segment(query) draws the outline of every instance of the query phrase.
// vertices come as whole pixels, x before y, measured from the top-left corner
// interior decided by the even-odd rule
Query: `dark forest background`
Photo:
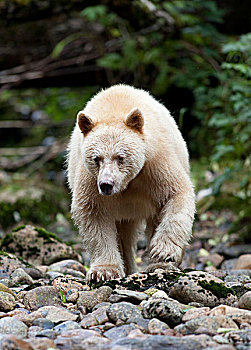
[[[229,233],[236,233],[246,240],[250,239],[250,187],[251,81],[251,1],[223,0],[172,0],[166,1],[150,0],[113,0],[94,1],[66,0],[0,0],[0,195],[0,230],[2,235],[17,224],[32,223],[44,226],[68,238],[75,231],[70,218],[70,198],[65,179],[64,164],[66,145],[78,111],[82,108],[89,97],[101,88],[120,82],[131,84],[148,90],[170,110],[187,142],[190,152],[192,174],[197,193],[198,221],[212,220],[215,225],[228,225]]]

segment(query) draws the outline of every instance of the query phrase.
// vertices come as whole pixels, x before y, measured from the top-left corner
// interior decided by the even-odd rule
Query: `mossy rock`
[[[7,277],[18,268],[20,268],[24,269],[32,267],[32,265],[28,263],[23,259],[13,254],[9,253],[5,251],[0,251],[0,278],[5,278]]]
[[[71,259],[80,260],[80,256],[71,246],[64,242],[60,239],[53,233],[48,231],[43,228],[37,227],[33,227],[29,225],[22,225],[15,229],[4,237],[1,242],[0,249],[7,252],[16,254],[20,259],[24,259],[30,263],[36,265],[49,265],[55,262],[66,259]]]
[[[199,303],[205,306],[214,307],[221,304],[231,305],[237,301],[237,297],[235,293],[234,289],[230,288],[220,279],[206,272],[200,271],[191,271],[178,278],[171,288],[170,293],[170,297],[176,299],[180,302],[186,304],[193,302]]]
[[[96,289],[103,285],[111,287],[112,289],[121,288],[119,287],[127,288],[134,291],[145,291],[150,289],[150,288],[159,290],[160,289],[168,292],[173,284],[178,280],[180,276],[184,275],[184,272],[170,271],[164,271],[162,272],[136,273],[123,278],[106,281],[102,281],[98,282],[92,281],[90,283],[91,288]]]

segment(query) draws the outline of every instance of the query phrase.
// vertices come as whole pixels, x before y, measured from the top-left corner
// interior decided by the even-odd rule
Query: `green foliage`
[[[154,25],[142,28],[140,14],[137,25],[126,17],[111,13],[106,6],[95,6],[86,8],[83,13],[88,20],[99,22],[107,31],[110,40],[116,40],[119,44],[114,50],[110,50],[97,60],[97,64],[110,72],[111,82],[118,81],[132,81],[134,85],[148,88],[157,96],[167,95],[170,87],[186,89],[192,92],[194,100],[192,107],[188,110],[185,105],[177,114],[180,128],[189,115],[196,117],[199,122],[192,129],[190,133],[190,146],[191,151],[207,158],[207,169],[212,168],[217,175],[213,183],[213,196],[217,195],[227,188],[227,192],[241,200],[248,205],[248,199],[250,195],[250,138],[251,126],[250,122],[251,106],[251,34],[246,34],[235,40],[230,40],[218,31],[216,24],[222,22],[223,11],[218,8],[214,0],[201,0],[185,1],[181,0],[161,1],[152,1],[155,7],[150,9],[139,1],[134,2],[135,9],[144,7],[145,15],[154,20]],[[108,14],[113,16],[113,21],[105,22]]]
[[[65,38],[59,42],[57,44],[54,48],[51,54],[52,58],[58,58],[59,56],[62,52],[65,47],[70,43],[71,43],[76,40],[84,36],[84,34],[82,33],[73,33]]]
[[[90,97],[96,91],[96,87],[86,87],[82,89],[70,88],[65,87],[63,88],[28,89],[22,90],[5,90],[0,96],[0,109],[2,117],[8,107],[7,113],[13,120],[15,115],[10,113],[10,109],[13,109],[17,112],[27,111],[27,112],[31,113],[38,110],[42,112],[48,118],[54,122],[58,122],[69,119],[75,120],[76,114],[84,105]],[[16,116],[18,120],[21,117],[17,114]]]
[[[250,194],[250,178],[249,174],[251,162],[250,154],[251,144],[250,138],[251,132],[251,51],[251,33],[241,36],[240,40],[223,45],[222,51],[226,55],[225,62],[222,63],[222,71],[218,76],[220,85],[213,89],[204,90],[204,95],[202,98],[205,104],[202,112],[210,114],[207,125],[213,132],[214,138],[211,142],[214,151],[211,159],[222,169],[224,165],[224,171],[216,178],[213,188],[215,196],[220,192],[221,186],[234,178],[238,179],[239,187],[235,194],[243,199],[247,198]]]

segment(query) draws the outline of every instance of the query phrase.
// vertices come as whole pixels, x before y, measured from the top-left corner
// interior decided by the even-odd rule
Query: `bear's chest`
[[[155,204],[151,198],[145,193],[140,193],[137,192],[133,193],[125,193],[117,198],[114,202],[109,204],[109,212],[115,220],[135,220],[140,219],[138,220],[146,219],[151,216],[155,215],[157,209]]]

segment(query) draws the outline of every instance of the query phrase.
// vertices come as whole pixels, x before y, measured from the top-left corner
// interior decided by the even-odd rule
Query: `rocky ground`
[[[248,350],[251,346],[251,245],[241,243],[235,235],[227,236],[226,214],[223,223],[207,217],[195,226],[195,237],[185,255],[180,272],[158,270],[153,273],[138,273],[121,279],[89,285],[85,283],[86,266],[83,265],[83,256],[74,248],[43,229],[26,226],[21,227],[6,235],[1,241],[0,288],[0,349],[41,350],[57,349],[68,350],[92,349],[109,350],[191,349]],[[140,270],[144,270],[146,260],[144,251],[145,243],[143,237],[138,244],[137,262]],[[84,252],[84,261],[88,263],[88,258]]]

